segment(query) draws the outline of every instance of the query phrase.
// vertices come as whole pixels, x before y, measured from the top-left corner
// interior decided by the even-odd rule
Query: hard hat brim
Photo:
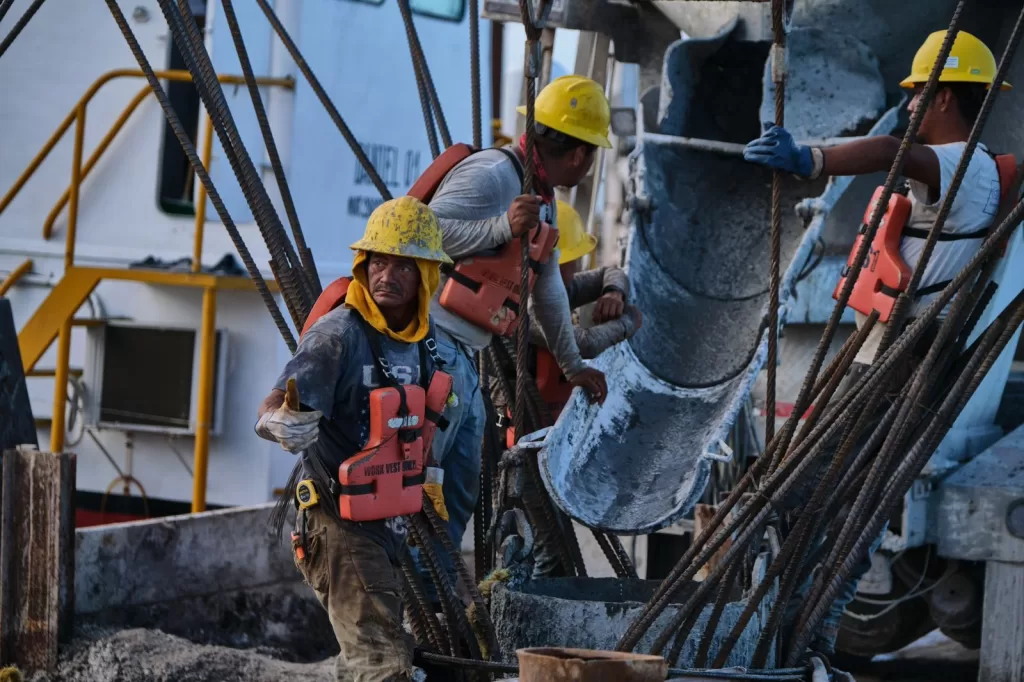
[[[960,78],[947,78],[940,75],[939,82],[944,83],[976,83],[990,85],[992,80],[983,78],[972,78],[968,77]],[[912,90],[917,86],[927,82],[927,78],[920,79],[914,76],[909,76],[899,83],[901,88]],[[1004,80],[1001,86],[1001,91],[1005,91],[1013,89],[1012,85]]]
[[[563,265],[574,261],[585,256],[594,251],[597,245],[597,238],[593,235],[589,234],[585,234],[582,242],[573,248],[568,248],[564,250],[560,250],[559,259],[559,265]]]
[[[444,253],[430,253],[425,250],[416,248],[399,248],[383,245],[375,241],[363,238],[349,246],[354,251],[364,251],[368,253],[377,253],[445,264],[453,264],[452,259]]]
[[[559,122],[552,122],[542,118],[535,118],[535,121],[552,129],[579,140],[599,147],[608,148],[613,147],[607,136],[575,129],[568,130],[561,126]],[[520,106],[515,110],[521,115],[526,116],[527,111],[525,106]]]

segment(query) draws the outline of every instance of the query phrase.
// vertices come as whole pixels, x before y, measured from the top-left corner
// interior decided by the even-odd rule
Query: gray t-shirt
[[[513,239],[507,213],[514,199],[522,193],[522,184],[514,162],[501,150],[489,149],[474,154],[456,166],[446,177],[430,202],[442,229],[444,251],[456,261],[480,252],[496,249]],[[564,373],[570,378],[585,368],[575,338],[566,292],[558,269],[558,252],[556,248],[535,281],[530,299],[529,314],[537,321]],[[484,349],[490,342],[492,334],[440,306],[439,297],[448,278],[442,275],[441,285],[431,304],[431,311],[436,324],[456,339],[475,350]],[[548,204],[542,212],[542,219],[556,227],[554,212]]]
[[[322,413],[333,424],[337,439],[322,433],[316,445],[301,453],[305,477],[315,477],[317,472],[309,458],[318,457],[323,468],[336,478],[340,464],[364,447],[369,435],[369,393],[381,385],[381,369],[373,355],[367,334],[376,334],[393,375],[399,384],[424,384],[420,377],[429,378],[434,368],[428,353],[421,354],[420,345],[398,342],[386,337],[364,324],[356,311],[342,306],[324,315],[303,336],[294,355],[284,368],[275,385],[277,389],[284,390],[289,377],[295,376],[301,403]],[[345,525],[379,542],[394,559],[398,554],[408,534],[403,517],[367,522],[342,521]],[[421,356],[428,366],[421,367]]]

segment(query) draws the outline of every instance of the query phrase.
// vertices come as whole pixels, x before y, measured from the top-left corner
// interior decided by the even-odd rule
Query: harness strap
[[[938,241],[943,242],[977,239],[984,239],[988,233],[988,227],[963,233],[940,232],[937,238]],[[924,239],[928,239],[929,230],[922,228],[905,227],[902,231],[901,236],[905,238]]]

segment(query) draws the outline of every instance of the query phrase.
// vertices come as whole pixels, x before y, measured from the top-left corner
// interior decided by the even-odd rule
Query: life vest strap
[[[940,231],[936,241],[945,242],[976,239],[984,239],[987,235],[990,228],[987,227],[969,232],[961,233],[955,233]],[[902,236],[917,239],[927,239],[929,234],[930,230],[922,228],[904,227],[902,231]]]
[[[374,483],[365,483],[363,484],[354,484],[350,485],[340,484],[338,486],[338,494],[350,496],[355,496],[373,494],[375,486]]]
[[[425,471],[420,472],[420,473],[403,477],[403,487],[410,487],[423,485],[425,482]]]

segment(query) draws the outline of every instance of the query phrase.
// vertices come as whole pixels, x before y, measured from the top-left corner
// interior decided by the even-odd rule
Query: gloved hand
[[[761,137],[748,143],[744,150],[743,157],[747,161],[778,170],[795,174],[805,178],[810,177],[814,170],[814,164],[811,147],[796,144],[790,133],[784,128],[765,122],[766,130]]]
[[[435,511],[443,521],[449,522],[449,514],[447,510],[443,493],[443,470],[437,467],[427,467],[425,481],[423,485],[423,489],[432,503]]]
[[[256,425],[256,433],[262,437],[275,440],[281,445],[282,449],[293,453],[297,453],[311,446],[318,438],[318,423],[323,414],[319,411],[300,411],[292,409],[285,403],[276,409],[265,412],[260,418]]]

